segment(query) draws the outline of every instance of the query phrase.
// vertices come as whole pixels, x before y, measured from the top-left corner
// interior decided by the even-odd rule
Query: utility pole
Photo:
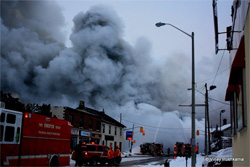
[[[205,83],[206,92],[205,93],[205,154],[206,156],[208,152],[207,151],[207,135],[208,121],[208,113],[207,115],[208,111],[208,96],[207,83]]]
[[[191,36],[192,40],[192,143],[191,156],[192,154],[191,161],[191,166],[194,167],[196,166],[196,157],[195,146],[196,142],[195,137],[195,63],[194,46],[194,33],[193,31]]]
[[[205,118],[207,118],[207,122],[205,124],[206,130],[208,127],[208,145],[209,149],[208,154],[211,154],[211,150],[210,139],[210,128],[209,113],[209,108],[208,99],[208,95],[207,82],[205,85],[206,91],[205,95],[205,99],[206,113]],[[210,90],[214,89],[216,87],[214,86],[209,88],[211,89]],[[204,149],[207,149],[207,141],[205,146],[206,148]],[[207,139],[206,137],[205,141]],[[206,131],[205,133],[207,134]]]
[[[131,144],[130,153],[132,153],[133,142],[131,140]],[[134,123],[133,125],[132,135],[132,139],[133,141],[134,131]]]

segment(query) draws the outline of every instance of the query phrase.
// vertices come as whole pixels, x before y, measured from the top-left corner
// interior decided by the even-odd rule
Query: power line
[[[214,75],[204,80],[197,82],[195,83],[203,83],[216,77],[216,75]],[[221,74],[230,68],[230,66],[227,67],[218,74],[217,75],[217,76]]]
[[[231,104],[227,103],[214,99],[210,97],[208,97],[208,99],[221,103],[226,105],[230,105]],[[197,90],[196,91],[205,96],[205,94]]]
[[[223,56],[224,58],[225,49],[223,53],[223,54],[220,60],[219,67],[218,65],[217,71],[212,84],[213,85],[217,76],[219,70],[222,62]],[[226,50],[226,46],[225,44],[225,48]]]
[[[184,129],[192,129],[190,128],[167,128],[159,127],[148,125],[143,124],[134,122],[132,121],[127,120],[123,119],[121,120],[128,122],[138,125],[140,125],[146,127],[154,128],[165,129],[178,129],[176,130],[181,129],[181,130]]]

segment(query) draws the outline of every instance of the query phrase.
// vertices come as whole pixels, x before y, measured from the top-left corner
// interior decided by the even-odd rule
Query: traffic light
[[[143,136],[145,136],[145,131],[142,132]]]
[[[140,133],[143,133],[143,127],[140,127]]]
[[[199,136],[199,130],[197,130],[196,133],[197,136]]]

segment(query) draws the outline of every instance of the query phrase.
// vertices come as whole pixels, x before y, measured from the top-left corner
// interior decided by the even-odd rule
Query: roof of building
[[[221,131],[224,131],[230,128],[231,128],[231,124],[227,124],[222,126],[221,127]],[[215,132],[216,130],[216,128],[213,128],[211,131],[211,133]],[[220,129],[220,127],[217,128]]]
[[[112,124],[120,127],[124,127],[122,128],[126,127],[126,126],[117,121],[108,115],[104,113],[106,112],[102,111],[99,111],[89,108],[86,107],[82,108],[77,107],[76,109],[86,113],[100,117],[102,121],[108,123],[108,124]]]

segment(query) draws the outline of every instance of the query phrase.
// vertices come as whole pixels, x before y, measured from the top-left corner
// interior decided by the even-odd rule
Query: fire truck
[[[143,154],[160,155],[164,154],[163,153],[163,144],[151,143],[144,143],[140,145],[140,152]]]
[[[0,147],[1,149],[0,154],[0,158],[1,166],[62,166],[68,166],[70,162],[70,145],[71,127],[71,123],[67,121],[45,116],[32,113],[15,111],[2,108],[0,108]]]

